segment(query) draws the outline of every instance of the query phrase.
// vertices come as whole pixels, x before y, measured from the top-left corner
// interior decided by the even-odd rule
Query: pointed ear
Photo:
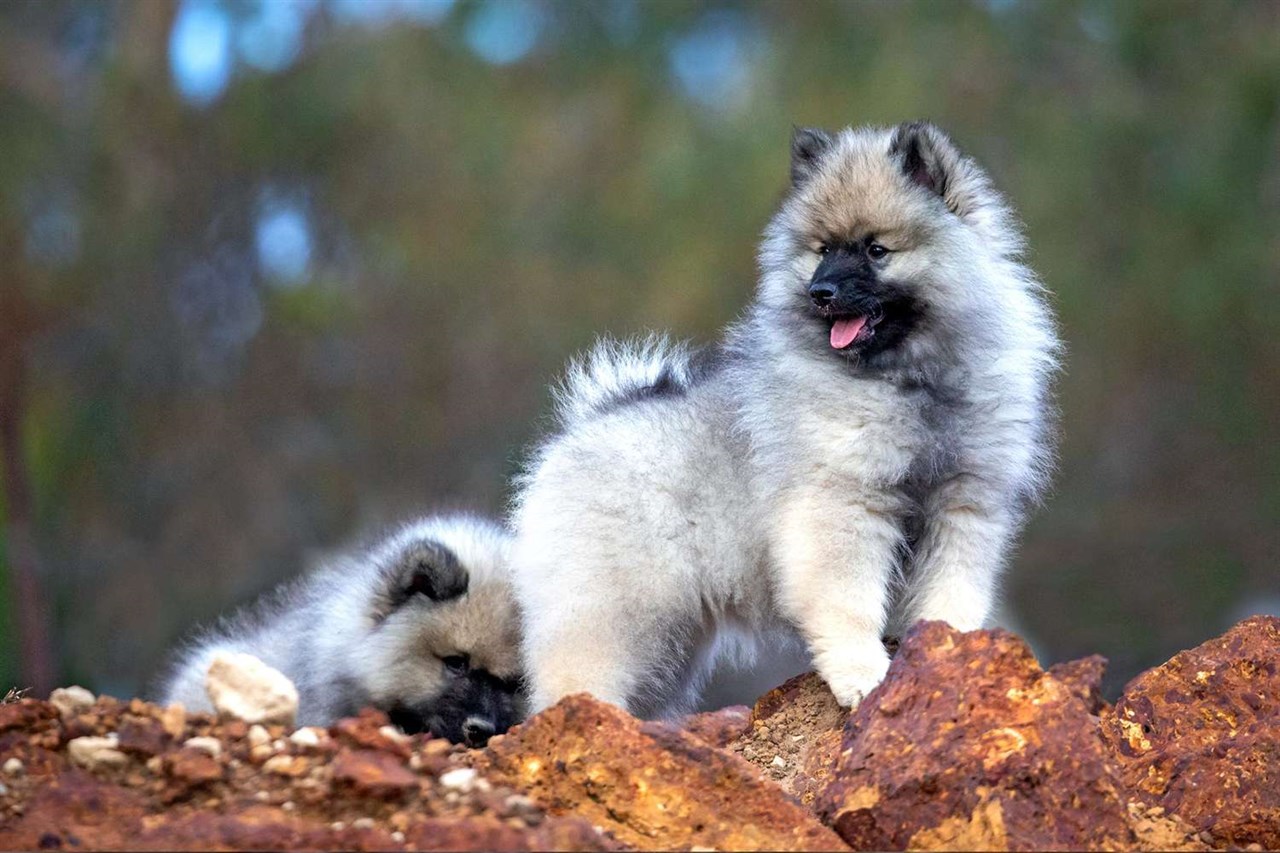
[[[421,540],[404,549],[393,562],[387,575],[390,586],[389,595],[393,607],[397,607],[418,596],[423,596],[431,601],[440,602],[459,597],[467,591],[469,584],[469,575],[450,549],[433,540]]]
[[[834,136],[821,129],[796,127],[793,131],[791,150],[791,179],[793,187],[797,187],[806,181],[815,171],[821,159],[834,144]]]
[[[948,137],[940,129],[928,122],[903,123],[895,129],[890,145],[890,154],[898,158],[902,171],[910,180],[942,198],[954,211],[956,207],[950,195],[956,173],[962,162],[962,156]]]

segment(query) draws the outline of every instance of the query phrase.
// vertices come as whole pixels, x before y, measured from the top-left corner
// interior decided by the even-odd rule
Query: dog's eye
[[[449,672],[456,675],[462,675],[467,673],[470,667],[469,658],[465,655],[453,655],[442,658],[442,661]]]
[[[823,256],[827,255],[829,251],[829,247],[825,244],[820,243],[816,246],[814,250],[818,255]]]
[[[880,259],[886,256],[889,252],[889,250],[881,244],[872,242],[867,249],[868,256],[874,259]]]

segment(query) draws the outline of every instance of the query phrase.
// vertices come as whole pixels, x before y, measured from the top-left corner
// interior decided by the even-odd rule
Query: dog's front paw
[[[819,672],[827,682],[838,702],[844,707],[854,709],[882,681],[888,669],[890,658],[882,644],[878,641],[873,645],[855,652],[851,650],[824,656],[825,660],[814,659]]]

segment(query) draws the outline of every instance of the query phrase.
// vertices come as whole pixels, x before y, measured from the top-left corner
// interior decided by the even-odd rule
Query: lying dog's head
[[[364,648],[351,650],[363,689],[404,731],[425,731],[477,748],[521,719],[525,712],[519,661],[520,620],[507,575],[508,534],[495,524],[468,517],[430,519],[408,527],[379,548],[373,556],[378,572],[368,614],[370,627]]]

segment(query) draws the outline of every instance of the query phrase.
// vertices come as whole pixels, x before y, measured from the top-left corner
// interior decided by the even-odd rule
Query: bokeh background
[[[1065,437],[1055,491],[1029,527],[1007,582],[1006,618],[1030,637],[1046,663],[1100,651],[1112,660],[1109,688],[1251,612],[1280,610],[1280,11],[1276,2],[885,2],[617,0],[10,0],[0,5],[0,638],[0,686],[75,682],[126,697],[144,689],[166,650],[187,628],[259,593],[321,554],[415,511],[443,505],[501,511],[508,479],[547,415],[547,381],[596,334],[658,330],[709,341],[750,299],[756,239],[786,184],[790,128],[934,118],[987,166],[1026,219],[1034,264],[1054,293],[1070,356],[1059,387]]]

